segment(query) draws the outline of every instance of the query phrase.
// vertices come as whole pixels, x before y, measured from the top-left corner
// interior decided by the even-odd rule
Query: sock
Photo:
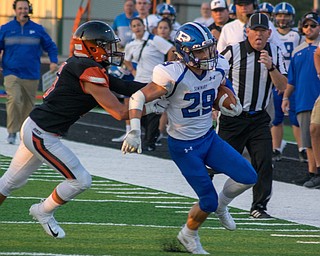
[[[299,149],[299,152],[301,152],[306,149],[303,147],[299,147],[298,151]]]
[[[219,194],[218,201],[218,207],[216,211],[214,212],[218,213],[221,212],[219,211],[224,212],[226,208],[231,202],[233,199],[234,198],[230,198],[226,196],[225,195],[223,189]]]
[[[126,133],[127,133],[131,130],[131,126],[130,125],[126,125]]]
[[[317,167],[317,172],[319,176],[320,174],[320,167]]]
[[[186,235],[190,236],[194,236],[197,235],[198,231],[196,230],[192,230],[187,227],[187,224],[185,224],[182,230],[182,232]]]
[[[54,212],[60,205],[61,204],[56,203],[53,199],[51,194],[48,198],[46,198],[44,202],[40,205],[39,210],[44,212],[46,213],[50,213],[50,214]]]

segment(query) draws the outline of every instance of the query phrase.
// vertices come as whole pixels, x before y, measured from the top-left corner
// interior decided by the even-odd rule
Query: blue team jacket
[[[40,59],[43,50],[48,53],[51,62],[58,63],[58,52],[57,47],[45,30],[44,27],[30,20],[23,26],[15,19],[5,24],[0,27],[0,51],[3,52],[2,60],[3,76],[14,75],[22,79],[40,79]]]

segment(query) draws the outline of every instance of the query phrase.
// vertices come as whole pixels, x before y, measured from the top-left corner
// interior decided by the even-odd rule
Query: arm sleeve
[[[122,95],[129,96],[130,96],[137,91],[142,88],[147,84],[134,81],[126,81],[115,77],[111,75],[109,77],[109,86],[110,90]]]

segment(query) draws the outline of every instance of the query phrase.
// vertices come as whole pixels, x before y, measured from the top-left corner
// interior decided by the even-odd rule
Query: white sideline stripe
[[[304,244],[320,244],[320,242],[318,241],[297,241],[297,243]]]
[[[124,183],[122,184],[93,184],[93,187],[99,187],[104,186],[109,187],[107,186],[116,187],[120,187],[125,186],[127,187],[134,186],[129,184]]]
[[[60,180],[54,179],[47,179],[33,178],[29,178],[28,181],[38,181],[53,182],[60,182],[64,180],[65,179],[58,179]]]
[[[247,217],[249,218],[233,218],[233,220],[242,221],[248,221],[257,222],[258,220],[253,218]],[[269,221],[267,222],[272,221],[280,221],[276,219],[259,219],[260,222]],[[211,219],[215,220],[219,218],[209,217],[206,219]]]
[[[49,169],[43,170],[39,170],[38,168],[38,171],[33,172],[33,175],[39,175],[37,174],[42,175],[57,175],[58,173],[53,171],[47,170]]]
[[[158,205],[160,206],[155,206],[155,208],[161,208],[176,209],[191,209],[189,207],[179,206],[164,206]]]
[[[38,174],[34,175],[34,174],[30,176],[33,178],[38,178],[36,177],[43,178],[62,178],[62,180],[65,180],[61,177],[63,176],[59,174],[45,175],[40,175]]]
[[[123,192],[117,191],[118,192],[108,191],[98,191],[95,193],[104,194],[122,194],[131,195],[129,194],[135,195],[133,194],[142,195],[166,195],[169,193],[161,192],[129,192],[131,191],[127,192]]]
[[[18,255],[35,256],[95,256],[93,255],[71,254],[60,254],[44,253],[22,252],[0,252],[0,255]],[[108,255],[99,255],[102,256],[110,256]]]
[[[115,181],[107,180],[94,180],[92,181],[93,185],[95,183],[110,183]]]
[[[302,224],[294,223],[267,223],[251,222],[252,223],[247,222],[241,223],[243,222],[240,222],[236,224],[239,225],[237,224],[242,225],[250,225],[265,226],[299,226]]]
[[[82,225],[103,226],[109,226],[130,227],[137,227],[158,228],[165,228],[170,229],[172,228],[177,229],[181,229],[181,226],[173,226],[151,225],[135,224],[115,223],[99,223],[83,222],[79,223],[75,222],[59,222],[59,224],[64,225]],[[262,231],[271,232],[269,231],[278,232],[319,232],[319,229],[314,230],[294,229],[271,229],[251,228],[237,228],[238,230],[255,231]],[[0,221],[0,224],[34,224],[38,225],[40,223],[29,221],[30,222],[21,221],[17,222],[11,221]],[[225,230],[225,228],[221,227],[206,227],[204,226],[200,228],[202,229],[219,230]]]
[[[191,206],[195,203],[185,202],[174,202],[176,201],[168,202],[150,201],[139,201],[121,200],[96,200],[78,199],[73,199],[72,202],[92,202],[101,203],[110,202],[129,203],[137,203],[162,204],[187,204]],[[10,196],[11,199],[15,199],[32,200],[40,200],[44,198],[36,197],[18,197]]]
[[[316,238],[320,237],[320,235],[297,235],[281,234],[271,234],[271,236],[278,237],[291,237],[298,238],[296,237],[301,238]]]
[[[94,190],[98,190],[102,191],[106,190],[107,191],[129,191],[133,190],[131,191],[138,190],[148,190],[145,188],[99,188],[91,187],[90,189]]]
[[[140,196],[120,196],[120,195],[116,197],[123,198],[138,199],[181,199],[181,200],[186,198],[182,197],[176,196],[178,197],[172,196],[165,196],[161,197],[153,196],[148,197],[147,195],[146,197]]]

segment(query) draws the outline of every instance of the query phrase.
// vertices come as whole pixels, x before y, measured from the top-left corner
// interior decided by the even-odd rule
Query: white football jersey
[[[277,31],[279,39],[283,42],[286,49],[286,53],[284,54],[283,54],[286,67],[287,71],[288,70],[293,51],[300,43],[304,41],[304,37],[299,34],[296,30],[291,29],[288,33],[284,35],[280,33]]]
[[[217,89],[224,80],[229,71],[229,63],[220,55],[216,69],[204,72],[200,77],[194,73],[183,63],[177,61],[173,62],[168,62],[158,65],[154,68],[152,81],[157,84],[164,87],[168,91],[165,96],[169,103],[167,110],[168,118],[168,126],[167,131],[170,136],[176,139],[185,140],[190,140],[198,138],[206,134],[212,126],[212,109],[213,103],[217,95]]]

